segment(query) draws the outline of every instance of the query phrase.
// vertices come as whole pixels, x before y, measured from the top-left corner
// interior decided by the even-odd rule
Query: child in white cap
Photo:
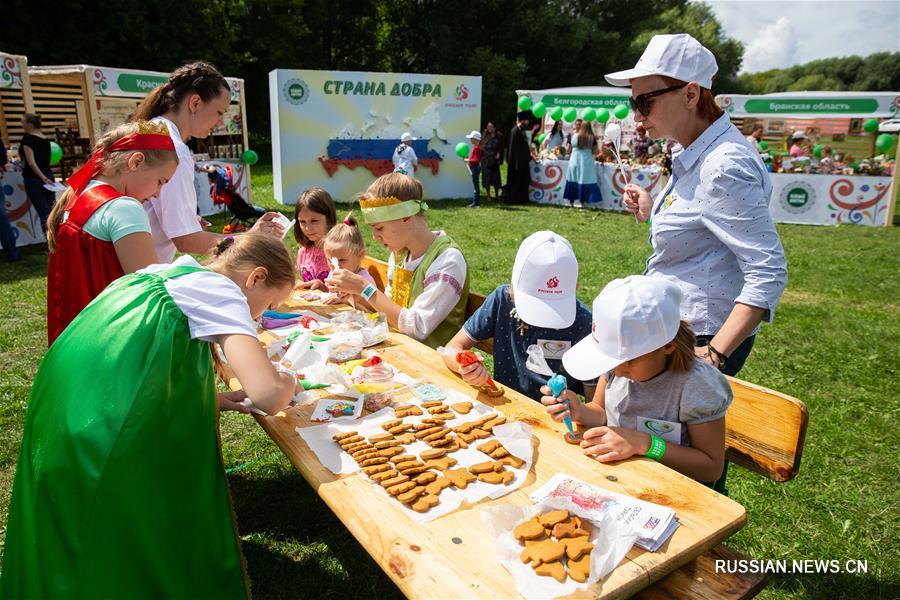
[[[493,339],[494,379],[537,401],[541,396],[541,388],[549,376],[536,373],[526,367],[529,347],[538,346],[552,372],[560,372],[563,353],[591,332],[591,314],[588,308],[576,298],[578,264],[570,243],[563,237],[551,231],[541,231],[528,236],[521,244],[514,263],[511,284],[500,285],[490,294],[447,345],[448,352],[442,355],[447,367],[460,374],[464,381],[476,387],[484,385],[490,375],[481,362],[462,367],[454,358],[457,352],[471,348],[481,341]],[[593,396],[595,385],[567,376],[570,389],[589,398]]]
[[[465,136],[472,145],[469,155],[466,159],[469,172],[471,176],[474,190],[472,203],[467,207],[472,208],[476,208],[480,206],[480,186],[481,164],[483,155],[481,145],[481,133],[474,129],[471,133]]]
[[[401,136],[401,142],[396,148],[393,154],[392,159],[394,167],[394,171],[405,175],[414,176],[415,172],[415,167],[418,161],[417,156],[412,146],[412,142],[416,139],[408,132],[404,132]]]
[[[563,356],[563,365],[572,376],[585,380],[600,377],[592,403],[582,404],[567,390],[558,399],[549,395],[549,388],[544,388],[543,404],[554,419],[561,420],[568,414],[564,400],[568,399],[573,421],[593,428],[585,431],[581,445],[583,452],[601,462],[620,461],[636,455],[645,455],[699,481],[714,482],[722,475],[724,461],[725,413],[733,398],[729,383],[717,369],[694,355],[694,335],[688,324],[680,319],[681,289],[663,277],[632,276],[610,282],[593,302],[593,331]]]

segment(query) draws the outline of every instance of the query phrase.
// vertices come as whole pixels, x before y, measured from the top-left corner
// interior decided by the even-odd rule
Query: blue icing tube
[[[567,388],[567,379],[561,374],[557,373],[550,378],[547,382],[548,387],[550,387],[553,396],[558,398],[562,392]],[[564,423],[571,434],[575,435],[570,414],[564,418]],[[567,409],[569,409],[569,400],[564,401]]]

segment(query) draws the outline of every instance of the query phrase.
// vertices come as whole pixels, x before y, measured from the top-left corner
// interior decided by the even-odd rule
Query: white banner
[[[665,183],[665,178],[658,167],[652,166],[637,168],[626,168],[628,176],[623,176],[622,171],[612,164],[595,162],[602,201],[587,206],[593,208],[624,211],[621,198],[625,184],[632,182],[645,188],[653,197],[661,192]],[[531,163],[531,180],[529,190],[529,198],[532,202],[562,205],[567,203],[563,198],[568,164],[568,160],[546,160]]]
[[[822,225],[855,224],[883,227],[893,221],[889,211],[891,177],[880,177],[770,173],[773,189],[770,205],[770,210],[776,223],[788,223]],[[563,198],[568,161],[563,160],[553,161],[531,162],[532,167],[529,199],[533,202],[558,205],[567,204]],[[609,163],[596,163],[602,201],[587,207],[623,211],[621,197],[625,182],[620,170]],[[646,188],[653,197],[662,191],[667,181],[658,168],[649,166],[632,170],[629,181]]]
[[[272,134],[274,196],[280,202],[292,205],[303,191],[311,187],[322,187],[338,201],[351,201],[377,177],[393,171],[392,156],[403,132],[410,132],[416,139],[412,147],[419,159],[415,177],[422,181],[426,199],[467,197],[472,195],[472,181],[464,162],[453,152],[456,144],[466,141],[465,135],[480,128],[481,94],[481,77],[420,74],[294,70],[275,70],[269,73],[269,86]]]

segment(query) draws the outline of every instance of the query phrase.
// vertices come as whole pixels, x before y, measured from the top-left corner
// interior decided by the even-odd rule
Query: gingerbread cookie
[[[439,400],[434,400],[436,401],[430,401],[422,402],[421,405],[424,408],[429,409],[435,407],[441,406],[443,405],[443,401]]]
[[[412,458],[414,459],[398,463],[397,462],[395,467],[397,470],[402,472],[409,468],[423,466],[425,465],[414,457]]]
[[[399,473],[395,470],[387,470],[370,476],[371,480],[377,483],[381,483],[386,480],[391,479],[399,475]]]
[[[481,428],[482,429],[489,432],[492,432],[493,428],[506,422],[506,416],[501,415],[484,424]]]
[[[484,439],[490,437],[491,433],[480,428],[475,428],[470,432],[475,439]]]
[[[365,474],[369,476],[379,473],[387,471],[391,469],[390,465],[386,464],[379,464],[377,465],[369,466],[362,469]]]
[[[388,462],[388,458],[379,456],[374,456],[376,457],[366,458],[359,463],[362,467],[366,467],[383,464]]]
[[[440,426],[432,426],[432,427],[424,429],[418,431],[414,434],[417,439],[424,439],[425,437],[442,431],[444,428]]]
[[[407,476],[401,474],[394,477],[380,482],[383,487],[388,488],[407,482],[411,479]]]
[[[439,447],[450,445],[454,442],[454,437],[445,436],[440,438],[426,442],[430,446],[434,448]]]
[[[437,474],[432,471],[425,471],[411,478],[418,485],[426,485],[434,482],[438,478]]]
[[[409,454],[404,454],[400,455],[394,456],[390,458],[390,461],[395,464],[416,460],[416,456]]]
[[[373,435],[368,438],[368,441],[373,444],[378,442],[383,441],[389,440],[394,438],[393,434],[389,432]]]
[[[395,456],[403,452],[404,450],[402,446],[397,446],[378,450],[376,450],[379,456],[382,456],[390,458]]]
[[[405,445],[411,444],[415,442],[415,436],[411,433],[404,433],[397,436],[396,439],[398,441],[402,444]]]
[[[553,526],[566,520],[569,519],[569,514],[568,510],[557,510],[555,511],[550,511],[539,516],[539,520],[544,527],[552,529]]]
[[[544,529],[537,518],[535,517],[516,526],[513,531],[514,536],[518,541],[531,540],[545,535]]]
[[[545,563],[551,563],[560,561],[565,554],[565,544],[561,542],[548,539],[528,546],[523,550],[520,556],[520,560],[526,564],[531,563],[532,568]]]
[[[426,485],[426,493],[428,494],[437,496],[444,489],[452,485],[452,481],[448,478],[443,476],[437,478],[432,482]],[[429,474],[427,473],[423,473],[420,477]]]
[[[397,439],[392,439],[394,440],[389,440],[375,443],[374,447],[378,449],[383,449],[398,446],[402,443]]]
[[[339,433],[334,435],[332,438],[334,442],[339,442],[345,439],[358,435],[357,431],[351,431],[349,432]]]
[[[384,422],[380,427],[386,431],[393,427],[394,427],[403,423],[403,419],[395,419]]]
[[[391,435],[397,435],[405,432],[411,429],[413,425],[405,423],[400,424],[392,427],[387,430]]]
[[[425,492],[425,488],[422,486],[415,486],[410,490],[401,494],[397,495],[397,499],[404,504],[410,504],[423,493]]]
[[[556,561],[552,562],[543,562],[538,566],[534,568],[536,574],[543,576],[548,576],[552,577],[561,583],[565,581],[566,577],[566,571],[563,565],[560,561]]]
[[[588,541],[588,539],[585,535],[584,537],[578,537],[565,539],[564,542],[566,546],[566,554],[569,560],[573,561],[578,559],[584,555],[590,553],[595,545]]]
[[[587,553],[575,560],[569,559],[567,562],[567,566],[569,577],[578,582],[582,583],[586,581],[590,574],[590,553]]]
[[[493,439],[476,446],[477,450],[488,455],[495,450],[502,447],[499,441],[495,439]]]
[[[590,533],[577,527],[574,520],[570,519],[563,522],[555,524],[552,528],[552,536],[558,539],[568,538],[587,537]]]
[[[437,431],[428,435],[423,436],[421,439],[427,443],[444,437],[452,433],[449,429],[442,428]]]
[[[426,512],[431,508],[439,504],[438,496],[427,493],[418,498],[411,506],[412,509],[418,512]]]
[[[508,455],[496,461],[502,464],[508,465],[514,468],[518,468],[522,467],[526,462],[512,455]]]
[[[470,481],[476,480],[474,475],[473,475],[464,468],[460,468],[458,469],[453,469],[445,471],[445,476],[450,480],[452,484],[459,489],[465,489]]]
[[[473,406],[472,402],[464,401],[466,402],[462,402],[456,403],[451,405],[451,408],[456,412],[460,414],[468,414],[471,410]]]
[[[432,415],[438,414],[446,411],[448,407],[441,402],[439,402],[430,407],[426,407],[428,413]],[[424,408],[424,403],[423,406]]]
[[[477,475],[483,473],[492,472],[498,472],[503,469],[503,465],[499,463],[491,461],[479,463],[473,465],[469,467],[469,471],[473,474]]]
[[[404,418],[408,416],[419,416],[423,414],[423,411],[417,406],[412,406],[407,409],[394,410],[395,414],[398,417]]]
[[[428,468],[437,470],[444,471],[457,464],[457,460],[449,456],[445,456],[437,459],[432,459],[425,462],[425,464]]]
[[[449,421],[454,419],[457,417],[453,413],[449,412],[443,412],[439,413],[433,414],[433,418],[438,421],[443,422]]]
[[[395,497],[399,495],[409,491],[417,487],[416,484],[411,481],[407,481],[390,487],[385,487],[388,494]]]
[[[429,460],[438,458],[445,455],[447,452],[447,450],[443,448],[433,448],[435,449],[424,450],[420,455],[421,459],[425,460]]]
[[[346,448],[351,445],[359,442],[363,442],[365,439],[363,436],[356,434],[355,435],[343,438],[337,441],[342,448]]]

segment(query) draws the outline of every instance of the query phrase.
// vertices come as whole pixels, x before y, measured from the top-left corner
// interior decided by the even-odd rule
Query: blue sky
[[[855,55],[863,56],[880,51],[900,52],[900,0],[783,1],[755,0],[707,0],[728,35],[744,43],[745,49],[742,72],[753,72],[790,66],[821,58]]]

